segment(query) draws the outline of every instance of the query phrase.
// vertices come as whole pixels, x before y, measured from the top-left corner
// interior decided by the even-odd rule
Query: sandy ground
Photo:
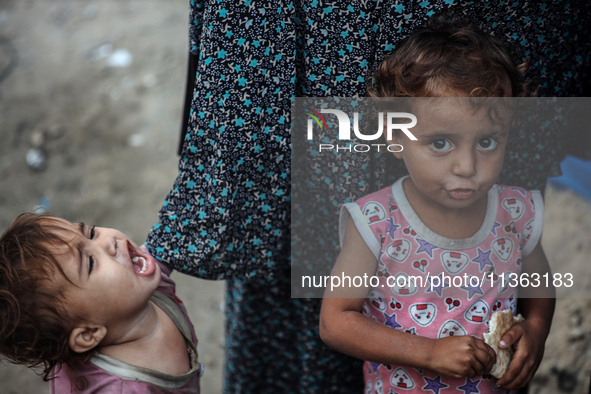
[[[71,220],[118,228],[140,243],[156,220],[158,210],[175,177],[177,158],[175,151],[178,141],[186,62],[188,0],[129,0],[125,1],[51,0],[0,0],[0,232],[19,213],[40,208]],[[559,289],[558,306],[544,360],[532,384],[532,393],[586,393],[591,369],[591,249],[591,204],[570,192],[549,190],[547,194],[546,223],[543,245],[552,264],[562,272],[574,274],[577,292],[564,288]],[[223,359],[223,317],[220,306],[223,296],[223,283],[195,279],[176,273],[178,293],[187,306],[200,339],[199,353],[207,368],[202,383],[203,393],[221,393],[221,374]],[[0,368],[0,393],[47,393],[47,384],[26,368],[2,364]],[[43,171],[31,170],[26,161],[28,150],[39,147],[47,154]]]
[[[44,206],[51,213],[71,220],[121,229],[139,244],[143,242],[176,175],[178,141],[186,70],[188,15],[188,0],[160,1],[153,0],[113,1],[57,1],[0,0],[0,70],[10,68],[9,74],[0,82],[0,225],[1,232],[18,213]],[[174,272],[179,296],[186,304],[200,340],[199,346],[200,358],[207,367],[201,384],[204,393],[221,393],[221,373],[223,361],[223,316],[220,309],[224,283],[196,279]],[[48,391],[41,379],[25,368],[1,365],[0,370],[0,393],[38,393]],[[26,164],[27,151],[34,146],[41,146],[47,155],[45,171],[33,171]],[[109,66],[116,59],[131,62],[124,67]]]

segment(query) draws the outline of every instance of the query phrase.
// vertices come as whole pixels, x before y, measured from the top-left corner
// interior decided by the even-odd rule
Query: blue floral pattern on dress
[[[550,96],[581,95],[583,81],[588,80],[590,59],[589,22],[581,19],[590,16],[588,1],[549,1],[541,2],[509,1],[489,2],[444,0],[404,1],[355,0],[351,1],[261,1],[191,0],[189,53],[198,57],[187,130],[179,163],[179,174],[164,202],[159,217],[146,242],[152,255],[182,273],[210,279],[227,279],[226,310],[227,323],[225,391],[229,393],[334,393],[361,392],[363,383],[360,362],[330,350],[319,339],[317,330],[320,299],[290,299],[290,144],[291,102],[295,96],[364,96],[369,78],[379,61],[403,39],[432,16],[450,11],[469,16],[480,26],[515,47],[518,59],[531,58],[530,78],[541,85],[540,94]],[[391,183],[406,172],[387,156],[377,155],[357,155],[355,160],[338,162],[333,169],[313,163],[301,170],[314,175],[318,205],[327,201],[335,208],[311,215],[295,209],[294,226],[323,223],[322,229],[314,235],[317,244],[294,243],[299,256],[330,261],[338,250],[337,229],[339,205]],[[546,177],[558,174],[564,131],[548,128],[535,135],[514,133],[507,154],[505,171],[500,181],[532,189],[543,187]]]

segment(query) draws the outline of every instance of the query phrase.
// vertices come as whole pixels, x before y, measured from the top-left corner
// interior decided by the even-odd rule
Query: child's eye
[[[94,259],[91,255],[89,258],[89,268],[88,275],[90,275],[94,267]]]
[[[90,239],[93,239],[95,235],[95,226],[92,226],[90,230],[89,237],[90,235]]]
[[[429,143],[429,147],[434,150],[438,152],[448,151],[451,147],[451,145],[448,140],[441,138],[433,141]]]
[[[492,138],[488,137],[481,139],[478,143],[478,147],[483,150],[488,151],[495,149],[497,145],[497,141]]]

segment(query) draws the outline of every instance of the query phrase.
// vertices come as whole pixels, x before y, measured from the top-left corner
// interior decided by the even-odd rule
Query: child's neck
[[[152,335],[158,330],[158,325],[160,321],[156,305],[152,302],[148,301],[143,309],[134,315],[124,320],[115,322],[108,326],[107,336],[103,339],[101,347],[114,346],[139,341]]]
[[[134,318],[110,328],[104,341],[105,345],[99,347],[98,352],[130,364],[174,375],[179,375],[188,372],[190,368],[189,358],[185,339],[170,317],[150,300],[144,310]]]
[[[403,183],[403,186],[406,197],[415,212],[423,223],[434,232],[444,237],[451,239],[464,239],[469,238],[475,234],[480,228],[484,221],[487,209],[487,195],[468,207],[457,209],[452,209],[427,199],[424,195],[417,190],[411,178],[407,178]]]

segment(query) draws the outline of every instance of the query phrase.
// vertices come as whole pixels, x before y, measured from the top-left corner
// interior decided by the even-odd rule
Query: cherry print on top
[[[421,221],[406,198],[402,185],[403,178],[392,185],[362,198],[356,202],[345,204],[341,210],[340,231],[341,243],[349,219],[353,220],[356,227],[378,262],[376,273],[379,285],[372,289],[361,312],[380,323],[413,334],[434,338],[464,335],[470,335],[480,338],[488,329],[487,323],[493,310],[510,308],[514,314],[517,300],[516,288],[501,285],[498,273],[520,273],[521,260],[530,253],[540,240],[543,221],[543,202],[540,193],[519,188],[496,185],[487,194],[487,210],[482,226],[472,237],[464,239],[448,239],[433,232]],[[366,361],[363,368],[367,387],[380,388],[385,392],[418,392],[435,384],[457,390],[469,385],[478,389],[480,393],[494,392],[494,382],[491,378],[455,379],[440,376],[432,371],[400,366],[376,364]],[[379,220],[365,214],[365,207],[389,207],[381,213]]]

